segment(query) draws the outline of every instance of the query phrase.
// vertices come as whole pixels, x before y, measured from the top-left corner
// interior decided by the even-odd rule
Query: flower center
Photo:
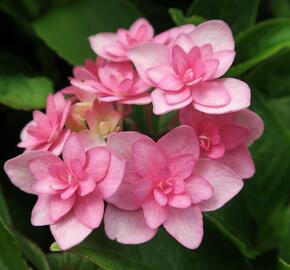
[[[207,136],[203,135],[200,135],[199,138],[199,143],[202,148],[207,151],[209,151],[211,146],[211,144],[210,140]]]
[[[168,194],[172,191],[173,187],[173,185],[172,181],[168,180],[163,180],[159,182],[158,186],[160,189],[164,194]]]

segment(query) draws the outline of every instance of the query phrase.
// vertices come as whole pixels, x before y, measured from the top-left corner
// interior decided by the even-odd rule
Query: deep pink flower
[[[121,28],[115,33],[105,32],[107,33],[100,33],[90,37],[89,39],[90,41],[91,47],[96,54],[104,58],[115,62],[119,62],[130,61],[127,56],[128,49],[135,45],[140,44],[144,42],[149,41],[153,38],[154,32],[153,28],[149,22],[145,18],[141,18],[136,20],[128,30]]]
[[[179,34],[174,41],[170,42],[169,46],[152,42],[148,42],[134,47],[130,49],[128,55],[135,65],[141,77],[150,84],[157,88],[151,93],[154,114],[163,114],[170,111],[182,108],[192,103],[195,108],[200,111],[213,114],[220,114],[228,112],[237,111],[248,107],[250,103],[250,90],[247,84],[239,80],[231,78],[219,79],[228,69],[231,65],[235,57],[234,44],[234,40],[230,29],[223,21],[213,20],[198,25],[192,32]]]
[[[217,159],[225,164],[239,174],[243,178],[249,178],[253,176],[255,169],[251,155],[248,149],[248,145],[261,136],[263,132],[263,120],[256,114],[249,110],[244,110],[232,113],[217,115],[211,115],[199,112],[191,106],[182,109],[179,114],[181,124],[188,125],[194,129],[198,136],[201,152],[201,157],[207,157]]]
[[[64,144],[70,134],[70,130],[64,128],[65,123],[70,109],[70,102],[65,100],[62,93],[58,91],[55,95],[49,94],[47,99],[46,110],[46,114],[39,111],[33,111],[33,120],[28,123],[23,129],[20,136],[22,141],[18,145],[18,147],[24,148],[27,150],[45,150],[53,152],[55,155],[59,155],[61,152]]]
[[[107,143],[112,152],[116,153],[125,158],[127,162],[123,181],[114,195],[106,200],[113,205],[107,205],[104,220],[106,233],[108,237],[122,243],[133,244],[141,243],[149,240],[154,236],[159,226],[163,225],[170,234],[186,247],[194,249],[200,245],[203,235],[202,211],[210,211],[219,208],[239,192],[243,185],[242,179],[228,167],[217,161],[209,159],[199,159],[199,146],[198,139],[193,129],[188,126],[180,126],[167,134],[156,143],[147,136],[134,132],[119,132],[109,136]]]
[[[91,59],[86,61],[84,67],[74,67],[74,77],[70,80],[73,87],[66,89],[65,93],[74,94],[80,101],[92,101],[97,98],[99,101],[106,102],[112,102],[116,101],[125,104],[147,104],[151,102],[150,94],[146,91],[151,87],[141,79],[131,63],[127,62],[118,63],[116,62],[108,62],[102,58],[98,58],[95,64]]]
[[[112,153],[105,147],[96,147],[86,151],[79,137],[72,133],[64,146],[62,155],[63,160],[48,151],[30,151],[6,162],[4,168],[12,183],[25,192],[37,195],[38,199],[32,211],[31,221],[33,225],[37,226],[50,225],[51,232],[61,249],[67,249],[81,242],[91,231],[99,226],[102,220],[104,209],[104,203],[103,199],[112,195],[121,183],[123,177],[125,162],[122,158]]]

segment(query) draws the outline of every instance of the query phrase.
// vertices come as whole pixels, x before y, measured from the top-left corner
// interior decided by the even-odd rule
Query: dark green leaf
[[[247,28],[255,23],[259,4],[259,0],[199,0],[195,0],[191,6],[188,11],[188,16],[194,15],[198,15],[203,17],[207,19],[221,19],[227,22],[232,28],[234,33],[237,33]]]
[[[174,8],[172,8],[168,10],[175,24],[179,26],[179,25],[190,24],[197,25],[205,21],[206,20],[202,17],[195,15],[193,15],[189,17],[184,16],[182,10]]]
[[[276,17],[290,17],[290,1],[288,0],[270,0],[269,3],[269,5],[273,15]]]
[[[20,253],[19,250],[18,244],[16,240],[10,231],[0,218],[0,269],[3,270],[28,270],[28,267],[22,258]]]
[[[20,249],[24,257],[38,270],[50,270],[50,267],[44,254],[40,248],[34,243],[27,238],[22,235],[18,233],[16,233],[17,240],[19,244]]]
[[[57,254],[49,254],[48,253],[47,258],[51,267],[51,269],[56,270],[63,270],[67,269],[72,270],[98,270],[102,269],[100,268],[93,263],[81,256],[75,254],[71,254],[66,252],[67,253]]]
[[[47,95],[52,91],[52,84],[50,80],[43,77],[29,78],[22,75],[4,75],[0,77],[0,103],[15,109],[31,110],[32,109],[41,109],[45,107]]]
[[[236,65],[231,68],[227,75],[230,76],[235,76],[239,75],[243,73],[257,64],[266,59],[274,55],[284,48],[290,48],[290,19],[273,19],[271,20],[264,21],[240,33],[236,38],[236,50],[237,52]]]
[[[290,265],[290,207],[288,207],[284,214],[284,219],[282,220],[283,224],[283,226],[281,232],[281,239],[280,246],[279,251],[280,249],[280,254],[279,254],[281,258],[286,264]]]
[[[278,270],[290,270],[290,264],[289,264],[283,260],[283,259],[279,257],[278,260]]]
[[[135,6],[130,2],[126,0],[121,0],[117,1],[111,0],[83,0],[81,1],[77,1],[53,10],[40,19],[35,22],[34,27],[39,37],[44,40],[47,45],[55,51],[63,58],[71,64],[81,64],[87,58],[95,58],[94,54],[90,48],[88,40],[89,36],[96,33],[101,32],[115,31],[118,27],[127,27],[137,18],[141,16],[141,14]]]
[[[137,245],[122,245],[109,240],[104,235],[104,233],[101,229],[96,232],[86,241],[71,251],[84,256],[105,270],[109,269],[112,270],[122,269],[131,270],[140,270],[144,269],[149,270],[184,270],[188,269],[203,270],[221,269],[226,270],[244,270],[251,269],[248,263],[235,248],[225,239],[220,235],[218,231],[208,224],[205,228],[205,237],[201,246],[196,251],[190,250],[185,248],[168,235],[164,230],[160,230],[156,237],[148,243]]]
[[[0,219],[4,221],[2,222],[5,222],[5,224],[11,225],[11,219],[6,203],[4,195],[2,191],[2,188],[0,184]]]

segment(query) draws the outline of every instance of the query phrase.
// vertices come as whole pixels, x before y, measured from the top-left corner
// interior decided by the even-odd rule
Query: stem
[[[153,132],[152,122],[151,115],[151,107],[149,103],[148,106],[147,104],[145,108],[146,118],[146,122],[148,129],[148,131],[151,135]]]
[[[119,103],[117,103],[117,111],[121,114],[120,127],[120,131],[124,130],[123,129],[123,104]]]

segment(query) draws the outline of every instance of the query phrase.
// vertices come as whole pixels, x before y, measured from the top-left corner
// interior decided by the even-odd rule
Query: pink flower
[[[233,36],[228,26],[222,21],[217,20],[213,20],[198,25],[192,32],[179,34],[174,41],[170,42],[169,46],[152,42],[148,42],[134,47],[129,50],[129,57],[135,65],[140,76],[148,83],[157,87],[151,94],[153,106],[153,110],[155,114],[163,114],[173,110],[182,108],[192,103],[195,108],[200,111],[213,114],[220,114],[228,112],[237,111],[248,107],[250,103],[250,90],[247,84],[239,80],[231,78],[219,79],[228,69],[231,65],[235,56]]]
[[[46,114],[39,111],[33,111],[33,120],[26,125],[23,129],[20,136],[22,141],[18,145],[18,147],[25,148],[27,152],[28,150],[45,150],[53,152],[55,155],[59,155],[61,152],[64,144],[70,134],[70,130],[64,128],[65,123],[70,109],[70,102],[65,100],[62,93],[58,91],[55,95],[49,94],[47,99],[46,110]]]
[[[50,152],[44,151],[35,151],[27,152],[17,157],[6,162],[4,168],[12,183],[25,192],[37,195],[38,199],[32,211],[31,221],[33,225],[37,226],[50,225],[51,232],[61,249],[67,249],[81,242],[91,231],[99,226],[102,220],[104,209],[104,203],[103,199],[109,197],[116,191],[122,180],[125,166],[123,158],[112,153],[105,147],[98,147],[85,151],[84,146],[78,136],[73,133],[66,142],[63,149],[62,160]]]
[[[253,176],[255,169],[251,155],[248,149],[248,145],[261,136],[263,132],[263,120],[256,114],[249,110],[243,110],[238,112],[219,115],[211,115],[199,112],[191,106],[189,106],[180,110],[180,120],[181,124],[188,125],[194,129],[198,137],[201,151],[201,156],[219,160],[235,171],[237,173],[243,178],[249,178]]]
[[[146,91],[151,87],[141,79],[131,63],[127,62],[118,63],[114,62],[108,62],[102,58],[98,58],[95,64],[91,60],[87,60],[84,67],[78,67],[74,68],[74,78],[71,79],[72,88],[66,89],[66,93],[74,94],[79,99],[83,101],[92,101],[97,97],[99,101],[106,102],[112,102],[116,101],[125,104],[147,104],[151,102],[150,94]]]
[[[186,247],[193,249],[198,247],[203,237],[202,211],[210,211],[219,208],[239,192],[243,185],[242,179],[228,167],[217,161],[209,159],[199,159],[199,146],[198,139],[193,129],[187,126],[181,126],[169,132],[156,143],[147,136],[134,132],[121,132],[110,135],[107,143],[111,151],[124,157],[127,162],[123,181],[114,195],[106,200],[111,204],[107,206],[104,218],[106,235],[111,239],[116,239],[119,243],[132,244],[142,243],[151,239],[155,234],[159,226],[163,225],[169,234]]]
[[[89,38],[91,46],[94,52],[98,55],[104,58],[115,62],[119,62],[130,61],[127,56],[128,49],[135,45],[140,44],[144,42],[149,41],[153,38],[154,32],[153,28],[149,22],[145,18],[141,18],[136,20],[128,30],[120,28],[116,33],[109,33],[111,32],[97,34]]]

